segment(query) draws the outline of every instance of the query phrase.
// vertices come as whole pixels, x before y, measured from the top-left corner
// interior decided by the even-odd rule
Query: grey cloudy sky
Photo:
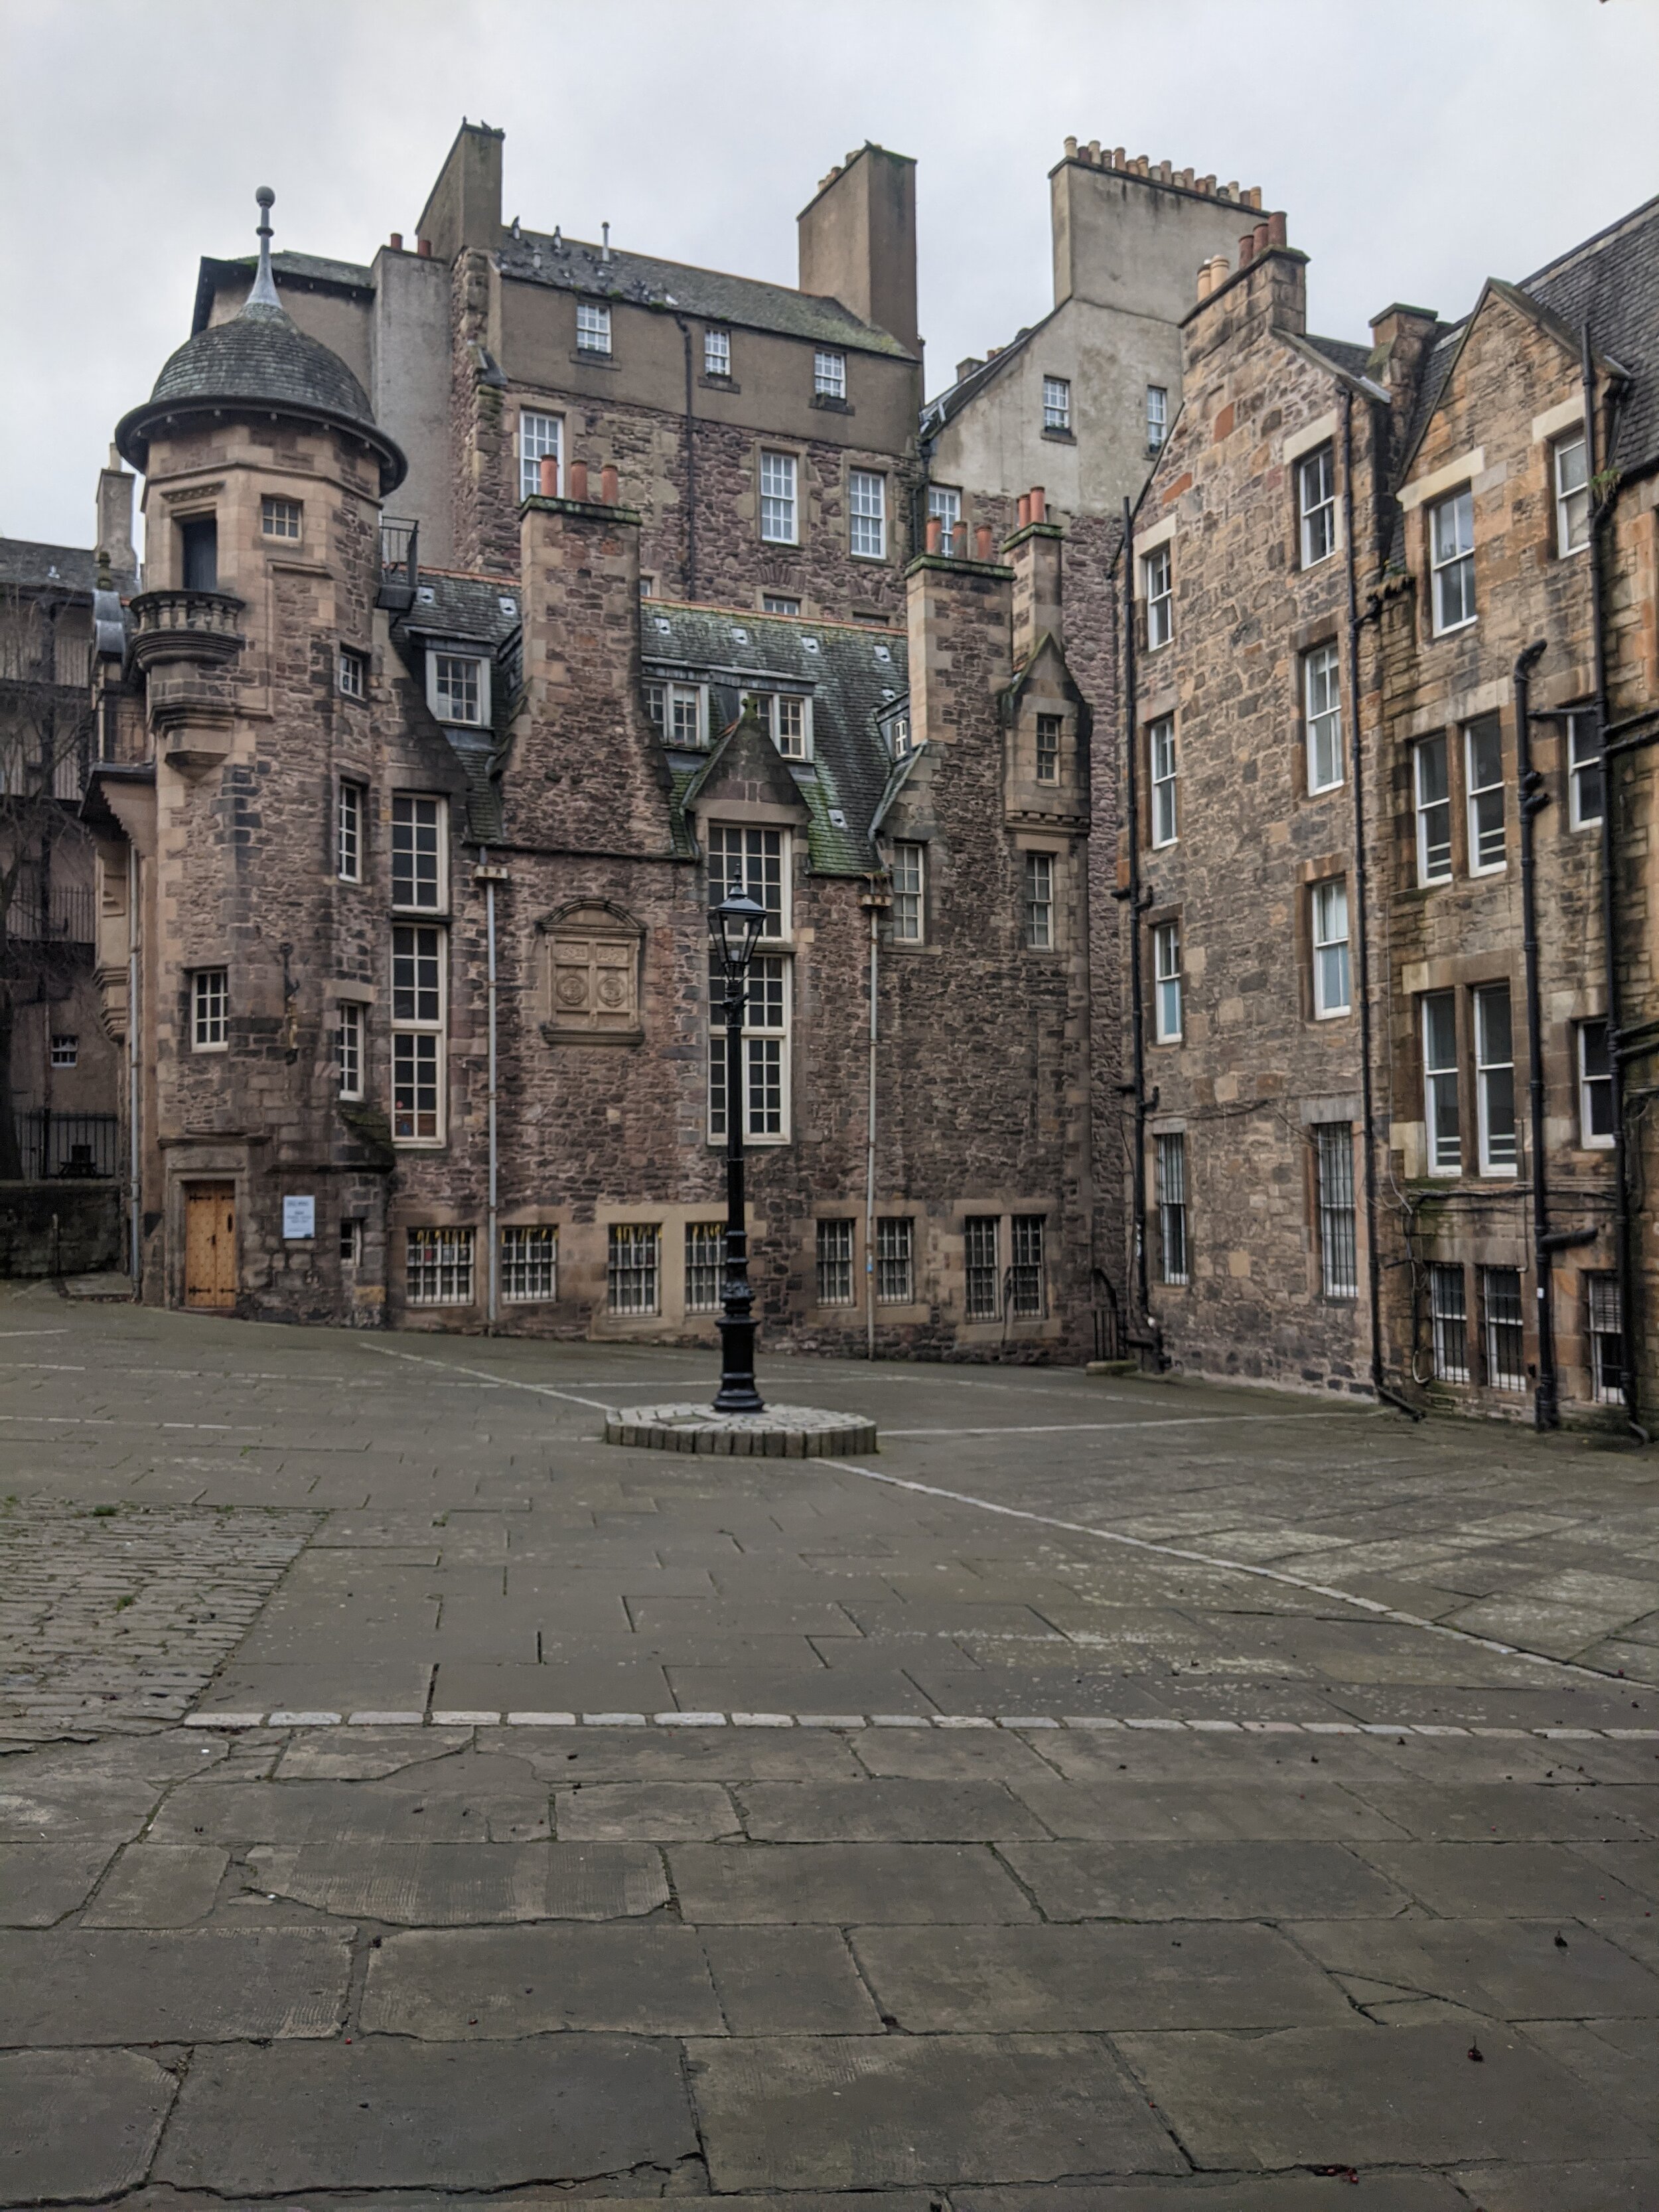
[[[1363,337],[1367,317],[1395,298],[1459,313],[1487,273],[1518,277],[1659,190],[1659,0],[0,0],[0,534],[88,544],[94,480],[115,418],[147,393],[164,356],[187,335],[198,255],[250,250],[256,184],[276,187],[277,245],[365,261],[393,228],[410,233],[462,114],[506,127],[506,215],[592,239],[607,218],[617,245],[793,283],[796,215],[825,169],[866,137],[917,157],[922,323],[934,391],[959,356],[1000,342],[1051,305],[1046,174],[1068,132],[1263,188],[1264,204],[1288,210],[1290,240],[1311,253],[1310,322],[1323,333]]]

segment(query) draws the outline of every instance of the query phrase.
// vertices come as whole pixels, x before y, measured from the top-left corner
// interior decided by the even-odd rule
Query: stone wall
[[[115,1182],[70,1182],[0,1184],[0,1278],[40,1278],[118,1269],[125,1265],[125,1219],[120,1187]]]

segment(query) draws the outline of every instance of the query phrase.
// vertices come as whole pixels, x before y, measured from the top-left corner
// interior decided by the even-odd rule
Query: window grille
[[[900,842],[894,845],[891,871],[892,901],[891,934],[896,943],[921,943],[924,936],[924,848],[920,843]]]
[[[763,451],[760,459],[760,536],[764,542],[793,544],[798,542],[797,515],[797,459],[793,455]]]
[[[434,798],[400,793],[393,795],[392,814],[392,896],[393,907],[438,912],[445,905],[442,862],[444,841],[443,801]]]
[[[359,701],[366,699],[368,690],[368,658],[357,650],[343,647],[339,650],[337,664],[337,682],[340,693],[346,697]]]
[[[1471,873],[1493,872],[1504,867],[1506,859],[1505,805],[1501,726],[1495,716],[1469,725],[1465,728],[1466,771],[1468,816],[1468,858]]]
[[[843,401],[846,397],[846,357],[841,353],[820,349],[814,353],[814,392],[817,396]]]
[[[607,1290],[609,1311],[619,1315],[653,1315],[660,1310],[660,1229],[659,1224],[611,1224],[608,1232]]]
[[[712,908],[731,895],[744,893],[764,908],[767,918],[763,936],[778,939],[786,935],[784,901],[785,833],[779,830],[714,824],[708,831],[708,901]]]
[[[1481,1268],[1487,1382],[1492,1389],[1516,1391],[1525,1389],[1524,1322],[1520,1270],[1514,1268],[1490,1267]]]
[[[1612,1071],[1607,1023],[1605,1018],[1579,1023],[1577,1026],[1577,1050],[1580,1105],[1580,1142],[1587,1148],[1610,1148],[1615,1139]]]
[[[968,1321],[996,1321],[1000,1316],[1000,1217],[969,1217],[964,1222],[965,1316]]]
[[[1516,1171],[1518,1158],[1510,996],[1508,985],[1480,988],[1474,993],[1477,1092],[1480,1167],[1482,1174],[1510,1175]]]
[[[1563,556],[1583,548],[1589,544],[1590,501],[1585,439],[1582,431],[1559,441],[1553,452],[1556,515],[1556,551]]]
[[[854,469],[849,471],[850,552],[859,557],[882,559],[886,556],[885,477],[877,472]]]
[[[877,1269],[876,1297],[878,1304],[905,1304],[915,1303],[913,1220],[908,1217],[878,1218],[877,1226]]]
[[[1037,781],[1054,783],[1059,781],[1063,717],[1058,715],[1039,714],[1036,719],[1036,775]]]
[[[1319,1240],[1323,1296],[1346,1300],[1358,1296],[1352,1139],[1351,1126],[1346,1123],[1322,1123],[1314,1126]]]
[[[501,1230],[500,1260],[501,1297],[508,1304],[551,1300],[557,1296],[558,1229],[551,1224],[509,1225]]]
[[[1429,1268],[1432,1370],[1436,1380],[1468,1383],[1469,1376],[1465,1271],[1461,1265],[1436,1264]]]
[[[1179,924],[1172,921],[1157,926],[1152,932],[1154,989],[1154,1033],[1157,1042],[1180,1042],[1182,1033],[1182,981]]]
[[[441,722],[477,726],[483,720],[482,663],[477,658],[435,652],[433,655],[432,698],[434,714]]]
[[[1346,882],[1334,878],[1313,885],[1310,900],[1314,973],[1315,1013],[1318,1019],[1348,1014],[1351,1004],[1349,922]]]
[[[704,374],[716,378],[729,378],[731,374],[732,349],[730,331],[724,329],[706,329],[704,334]]]
[[[1148,651],[1158,649],[1170,642],[1173,635],[1173,598],[1171,552],[1168,544],[1158,547],[1144,557],[1142,564],[1143,590],[1146,611],[1146,641]]]
[[[300,502],[286,498],[266,495],[261,501],[261,530],[264,536],[281,540],[297,541],[301,538],[302,509]]]
[[[1308,788],[1311,794],[1340,787],[1344,779],[1340,702],[1340,662],[1337,647],[1329,643],[1314,647],[1304,656],[1303,665]]]
[[[579,301],[576,308],[576,343],[578,350],[608,355],[612,351],[611,313],[609,305],[588,301]]]
[[[1160,451],[1168,436],[1168,392],[1166,388],[1149,385],[1146,391],[1146,415],[1147,450],[1153,454]]]
[[[1183,1133],[1161,1134],[1155,1138],[1155,1168],[1160,1240],[1160,1273],[1163,1283],[1184,1286],[1189,1279],[1185,1139]]]
[[[1043,428],[1049,431],[1069,433],[1072,428],[1071,386],[1068,380],[1046,375],[1042,380]]]
[[[725,1224],[719,1221],[686,1223],[684,1233],[684,1310],[689,1314],[720,1311],[724,1267]]]
[[[1041,1318],[1046,1311],[1045,1217],[1014,1217],[1012,1220],[1012,1258],[1010,1306],[1014,1318]]]
[[[224,1049],[228,1045],[228,970],[222,968],[196,970],[192,979],[192,1047],[197,1051]]]
[[[1422,1001],[1425,1109],[1428,1170],[1431,1175],[1456,1175],[1462,1169],[1461,1126],[1455,994],[1449,991],[1426,995]]]
[[[1334,553],[1336,538],[1334,450],[1328,443],[1297,461],[1297,476],[1301,568],[1307,569],[1321,562]]]
[[[854,1303],[854,1223],[848,1219],[819,1220],[816,1226],[816,1302],[821,1306],[851,1306]]]
[[[1451,812],[1449,783],[1447,741],[1443,734],[1420,740],[1414,750],[1414,771],[1418,883],[1421,888],[1452,879]]]
[[[407,1232],[406,1262],[406,1296],[410,1306],[467,1305],[473,1304],[474,1233],[472,1228],[410,1227]]]
[[[1432,506],[1429,516],[1434,631],[1437,635],[1462,626],[1475,618],[1473,492],[1467,487]]]
[[[1583,1277],[1586,1297],[1586,1324],[1589,1342],[1592,1387],[1596,1402],[1618,1405],[1624,1401],[1626,1353],[1620,1287],[1617,1277],[1612,1273],[1588,1273]]]
[[[1024,942],[1030,949],[1051,949],[1054,945],[1054,859],[1050,854],[1027,853],[1024,863]]]
[[[520,412],[519,426],[520,500],[540,495],[540,462],[547,457],[560,464],[562,459],[562,418],[559,416],[526,410]],[[555,482],[562,483],[562,467]]]
[[[1574,712],[1568,719],[1568,743],[1571,789],[1571,825],[1575,829],[1600,825],[1604,808],[1604,771],[1595,712]]]
[[[363,1087],[363,1008],[360,1003],[343,1000],[337,1006],[336,1052],[339,1093],[342,1098],[352,1100],[362,1098]]]
[[[789,1136],[787,1094],[790,987],[787,961],[778,956],[759,956],[750,962],[743,1022],[744,1133],[746,1139],[782,1141]],[[726,1136],[726,980],[716,962],[711,961],[708,1044],[709,1135],[711,1142]]]
[[[1174,844],[1177,836],[1176,750],[1174,717],[1165,715],[1151,723],[1148,734],[1151,792],[1151,842],[1155,848]]]
[[[341,880],[356,883],[362,880],[362,832],[364,788],[357,784],[343,781],[338,785],[337,816],[337,873]]]

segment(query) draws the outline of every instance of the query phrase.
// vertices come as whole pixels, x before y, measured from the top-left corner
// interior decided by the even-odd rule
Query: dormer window
[[[763,726],[769,731],[780,754],[787,759],[806,763],[812,757],[812,702],[810,697],[800,694],[751,693],[748,696]]]
[[[478,657],[435,650],[428,654],[428,703],[435,718],[445,724],[477,726],[488,722],[489,706],[488,662]]]
[[[699,684],[647,679],[644,686],[647,714],[666,744],[679,748],[701,749],[706,745],[707,714],[704,687]]]
[[[261,500],[261,532],[264,538],[297,543],[301,536],[302,507],[300,502],[289,499],[266,495]]]
[[[576,343],[578,351],[609,356],[612,351],[611,309],[608,305],[591,301],[579,301],[576,308]]]

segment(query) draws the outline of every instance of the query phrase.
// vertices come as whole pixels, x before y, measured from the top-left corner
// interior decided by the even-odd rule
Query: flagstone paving
[[[796,1462],[647,1453],[603,1442],[605,1409],[691,1397],[708,1377],[701,1352],[271,1329],[62,1300],[33,1289],[0,1301],[0,2205],[516,2207],[714,2196],[738,2212],[1000,2212],[1653,2211],[1659,2184],[1659,1465],[1650,1455],[1249,1393],[1028,1370],[771,1361],[777,1395],[877,1419],[878,1453]]]

